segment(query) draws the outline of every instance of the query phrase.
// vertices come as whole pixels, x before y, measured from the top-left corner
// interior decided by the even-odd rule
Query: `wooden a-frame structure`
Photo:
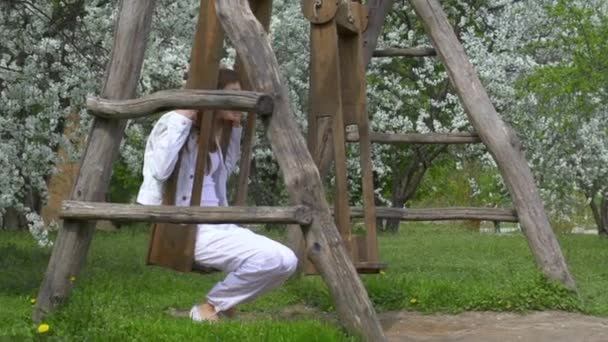
[[[391,141],[444,143],[481,141],[486,145],[496,161],[512,195],[517,215],[539,267],[546,276],[574,289],[575,285],[548,221],[517,137],[498,116],[439,5],[436,0],[410,0],[435,46],[433,50],[446,65],[451,80],[477,133],[471,137],[404,135],[385,135],[370,132],[365,107],[365,67],[368,57],[360,47],[371,42],[364,39],[367,21],[375,23],[371,36],[377,37],[386,9],[381,0],[370,0],[371,12],[358,1],[340,0],[302,0],[303,13],[311,23],[311,129],[307,143],[299,131],[291,111],[287,89],[281,84],[278,63],[264,31],[270,20],[271,0],[201,0],[199,20],[193,48],[188,89],[161,92],[133,100],[143,61],[155,1],[122,0],[114,34],[114,45],[101,97],[88,99],[87,106],[96,115],[70,201],[65,202],[62,214],[64,223],[59,232],[39,294],[33,317],[37,322],[68,297],[72,286],[70,279],[81,271],[94,231],[94,219],[109,219],[178,223],[246,223],[277,222],[301,225],[306,247],[305,254],[328,285],[342,323],[351,332],[372,341],[386,340],[373,307],[353,265],[353,260],[371,260],[373,269],[380,268],[374,230],[375,216],[389,216],[407,219],[450,219],[484,217],[512,220],[515,216],[510,212],[467,211],[452,210],[446,213],[394,211],[374,207],[367,197],[373,194],[369,145],[373,142]],[[111,166],[116,157],[127,119],[146,115],[165,108],[218,109],[234,109],[264,115],[268,137],[281,169],[293,207],[206,207],[142,206],[102,203],[109,184]],[[240,56],[237,68],[243,71],[243,83],[254,91],[233,92],[208,90],[213,88],[219,61],[218,52],[225,32]],[[360,143],[365,208],[349,208],[345,188],[345,161],[344,144],[348,141]],[[330,166],[330,159],[335,159],[338,191],[345,190],[335,203],[336,223],[325,197],[322,181]],[[245,136],[243,165],[239,183],[246,183],[255,118],[249,117]],[[355,243],[350,231],[350,216],[364,216],[369,233],[364,243]],[[393,55],[421,55],[420,49],[392,52]],[[212,114],[202,113],[202,129],[209,126]],[[242,185],[237,196],[237,204],[243,205],[246,191]],[[345,127],[356,127],[355,133],[345,134]]]

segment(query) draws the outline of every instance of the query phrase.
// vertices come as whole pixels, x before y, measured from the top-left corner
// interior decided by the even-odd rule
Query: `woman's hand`
[[[220,119],[232,122],[233,127],[239,127],[240,125],[242,114],[241,112],[231,111],[220,111],[219,115]]]
[[[198,118],[197,117],[198,111],[196,110],[186,110],[180,109],[174,111],[181,115],[186,117],[194,122],[196,122]]]

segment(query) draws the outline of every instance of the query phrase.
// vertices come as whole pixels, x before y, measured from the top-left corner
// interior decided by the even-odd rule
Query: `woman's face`
[[[231,121],[236,122],[234,121],[239,122],[241,117],[241,112],[237,111],[225,110],[218,110],[216,114],[216,115],[219,119]],[[225,90],[239,91],[241,90],[241,86],[239,82],[231,82],[233,83],[229,83],[222,89]]]

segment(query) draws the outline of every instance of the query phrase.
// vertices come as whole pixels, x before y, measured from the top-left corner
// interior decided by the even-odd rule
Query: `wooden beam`
[[[242,144],[238,178],[236,185],[236,192],[234,204],[243,206],[247,204],[248,184],[250,172],[253,147],[256,136],[256,112],[249,112],[247,118],[244,130],[244,135],[242,139]],[[255,16],[264,28],[266,32],[269,32],[269,28],[272,15],[272,0],[249,0],[250,5]],[[239,75],[243,89],[250,89],[250,84],[246,74],[241,65],[240,56],[238,56],[235,70]],[[296,226],[295,229],[301,229]]]
[[[268,123],[267,135],[282,172],[281,172],[292,203],[309,206],[312,211],[313,220],[306,232],[308,255],[323,278],[327,285],[342,323],[350,333],[361,336],[368,341],[385,341],[386,339],[372,304],[343,244],[330,211],[325,192],[317,169],[294,117],[289,99],[288,89],[282,84],[279,66],[267,35],[251,11],[246,0],[216,0],[217,11],[223,28],[242,59],[253,89],[257,91],[274,95],[275,110]]]
[[[361,34],[353,35],[341,35],[339,38],[340,68],[342,104],[345,127],[356,124],[360,136],[359,147],[363,204],[366,209],[365,224],[367,229],[366,240],[367,238],[366,253],[368,261],[379,262],[378,244],[377,242],[373,176],[373,168],[371,156],[371,145],[369,133],[369,118],[366,109],[367,94],[366,89],[365,67],[363,63],[363,50]],[[351,2],[348,7],[353,18],[362,18],[363,6],[357,2]]]
[[[437,54],[434,48],[430,47],[415,47],[411,48],[391,48],[375,50],[373,53],[373,57],[427,57],[436,56]]]
[[[322,180],[326,178],[332,162],[335,162],[335,188],[334,205],[336,213],[335,217],[337,226],[347,249],[352,252],[351,235],[351,226],[348,199],[349,201],[348,188],[346,148],[344,133],[344,125],[341,96],[341,84],[337,27],[333,20],[324,24],[311,24],[310,37],[310,79],[308,147],[317,165]]]
[[[156,1],[124,0],[121,1],[114,33],[114,42],[103,87],[102,96],[109,99],[125,99],[134,97],[142,66],[155,5]],[[69,296],[73,285],[70,279],[79,275],[85,260],[93,236],[95,222],[67,221],[60,228],[42,284],[40,288],[32,317],[35,322],[39,322]],[[81,161],[79,174],[70,198],[74,200],[89,201],[103,201],[109,184],[113,161],[116,160],[127,120],[109,120],[95,117],[84,155]]]
[[[390,133],[370,132],[370,138],[372,143],[391,144],[461,144],[480,143],[481,141],[479,137],[476,133],[409,133],[400,134]],[[352,131],[347,133],[346,138],[348,142],[358,142],[359,140],[358,132]]]
[[[540,269],[549,278],[560,282],[570,289],[575,289],[575,282],[569,270],[557,240],[551,227],[535,183],[533,175],[523,153],[523,147],[515,132],[500,118],[466,54],[464,49],[449,23],[446,15],[437,0],[409,0],[424,25],[425,29],[447,70],[452,84],[460,98],[471,123],[494,158],[509,190],[530,248]]]
[[[362,28],[362,21],[357,12],[354,11],[353,8],[355,4],[349,0],[337,0],[340,1],[335,17],[335,20],[338,30],[341,34],[352,35],[358,36]]]
[[[462,220],[480,220],[491,221],[514,222],[518,222],[517,212],[513,209],[485,208],[471,208],[463,207],[441,208],[418,208],[414,209],[406,208],[399,208],[377,207],[376,210],[377,217],[388,219],[398,219],[404,221],[439,221]],[[351,207],[351,214],[353,218],[358,218],[363,217],[363,209],[360,207]]]
[[[207,223],[211,224],[228,223],[238,224],[243,223],[272,223],[285,224],[294,223],[307,226],[312,221],[310,209],[304,206],[280,207],[195,207],[173,206],[147,206],[132,204],[122,204],[98,202],[63,201],[60,216],[65,219],[84,220],[112,220],[134,222],[194,223],[196,224]]]
[[[92,111],[94,115],[110,119],[132,119],[159,112],[163,110],[178,109],[216,110],[220,109],[244,111],[253,111],[265,115],[272,114],[273,102],[271,97],[260,93],[245,91],[176,89],[156,92],[152,94],[131,100],[110,100],[92,96],[87,98],[86,105],[88,110]]]
[[[376,48],[378,38],[382,31],[384,22],[386,17],[392,8],[394,0],[369,0],[365,2],[369,10],[368,23],[363,34],[363,62],[367,70],[367,68],[372,57],[373,52]]]

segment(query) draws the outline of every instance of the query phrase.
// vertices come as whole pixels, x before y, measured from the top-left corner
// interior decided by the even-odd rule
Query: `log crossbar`
[[[193,207],[171,206],[155,206],[98,202],[68,201],[63,201],[61,211],[59,216],[64,219],[77,220],[109,220],[133,222],[158,222],[181,223],[207,223],[211,224],[230,223],[238,224],[243,223],[275,223],[309,225],[312,220],[311,212],[308,207],[302,205],[286,207],[241,207],[237,206],[227,207]]]
[[[175,109],[217,110],[222,109],[254,112],[264,115],[271,115],[274,107],[272,97],[263,93],[248,91],[208,90],[182,89],[176,89],[156,92],[140,98],[128,100],[111,100],[93,96],[87,97],[86,106],[94,115],[111,119],[132,119],[152,114],[162,110]]]
[[[515,209],[491,208],[479,208],[463,207],[441,208],[424,208],[420,209],[376,207],[377,218],[396,219],[403,221],[439,221],[462,220],[476,220],[489,221],[512,222],[518,222],[518,217]],[[351,207],[351,217],[355,218],[359,218],[363,217],[363,209],[360,207]]]
[[[460,144],[481,143],[479,136],[475,133],[408,133],[400,134],[390,133],[370,132],[371,143],[390,144]],[[346,140],[349,142],[359,142],[359,137],[358,132],[355,131],[346,133]]]
[[[391,48],[374,50],[372,57],[429,57],[436,56],[437,54],[435,49],[431,47],[413,47],[411,48]]]

